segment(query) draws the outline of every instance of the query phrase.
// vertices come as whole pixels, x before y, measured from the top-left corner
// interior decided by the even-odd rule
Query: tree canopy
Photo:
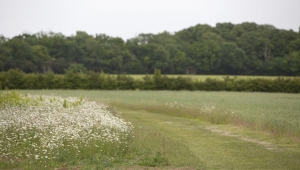
[[[153,73],[153,69],[159,69],[164,74],[212,74],[235,75],[300,75],[300,32],[278,29],[271,25],[260,25],[250,22],[245,22],[240,24],[224,23],[217,23],[215,27],[200,24],[172,33],[166,31],[156,34],[149,34],[143,33],[126,41],[118,37],[113,37],[103,34],[90,35],[83,31],[77,31],[75,35],[70,36],[66,36],[60,33],[48,32],[40,32],[33,34],[26,33],[9,38],[0,35],[0,71],[7,71],[13,68],[17,68],[27,73],[44,73],[51,72],[63,74],[70,70],[79,70],[99,72],[104,71],[105,73],[118,74],[126,73],[131,74],[146,74]]]

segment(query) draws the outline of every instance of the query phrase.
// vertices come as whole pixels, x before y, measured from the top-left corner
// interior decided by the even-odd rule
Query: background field
[[[193,80],[203,81],[208,78],[216,79],[221,80],[223,80],[224,77],[226,77],[226,75],[182,75],[166,74],[166,76],[174,78],[181,77],[188,77],[192,79]],[[244,76],[238,75],[240,76],[231,75],[227,75],[232,78],[235,77],[239,79],[255,79],[259,78],[268,79],[275,79],[279,77],[279,76]],[[129,76],[135,79],[141,79],[146,76],[143,74],[126,74]],[[291,76],[280,76],[280,77],[291,78],[293,77]],[[114,75],[113,73],[112,75]]]
[[[140,157],[144,158],[137,163],[133,161],[127,164],[117,165],[125,168],[135,168],[139,169],[145,166],[151,166],[166,167],[170,169],[181,167],[209,169],[297,169],[300,165],[298,160],[300,159],[300,94],[295,94],[273,93],[221,92],[181,91],[177,92],[171,91],[97,91],[75,90],[44,90],[40,91],[30,90],[25,90],[21,93],[42,94],[52,94],[64,96],[84,96],[91,100],[102,101],[117,107],[117,110],[125,120],[132,122],[135,127],[136,138],[132,141],[134,146],[130,152],[132,158]],[[184,159],[188,157],[191,159]]]

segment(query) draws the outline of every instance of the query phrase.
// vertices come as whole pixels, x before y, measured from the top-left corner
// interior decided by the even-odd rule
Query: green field
[[[226,75],[173,75],[167,74],[166,76],[174,78],[181,77],[188,77],[192,79],[193,80],[203,81],[208,78],[216,79],[221,80],[223,80],[224,77],[226,77]],[[268,79],[275,79],[279,77],[280,76],[244,76],[238,75],[240,76],[231,75],[227,75],[232,78],[235,77],[239,79],[255,79],[259,78]],[[146,76],[142,74],[129,74],[127,75],[135,79],[141,79]],[[285,76],[283,77],[287,78],[290,76]],[[291,76],[290,78],[292,78]]]
[[[93,140],[87,145],[82,145],[73,141],[56,151],[60,157],[52,157],[39,150],[35,151],[35,155],[44,155],[40,162],[35,159],[20,159],[15,163],[3,163],[9,155],[2,155],[0,162],[0,169],[38,169],[42,167],[48,169],[179,169],[299,169],[300,165],[300,94],[270,93],[225,92],[179,91],[117,91],[73,90],[21,90],[22,94],[37,94],[35,101],[43,101],[47,98],[40,95],[58,95],[63,97],[59,105],[64,106],[61,110],[69,113],[69,119],[74,119],[72,108],[77,112],[72,106],[80,105],[81,98],[72,101],[69,97],[84,97],[87,102],[107,103],[111,106],[107,109],[127,122],[131,122],[134,128],[129,136],[117,142],[107,143]],[[3,131],[0,136],[4,142],[0,140],[0,149],[16,153],[31,152],[27,149],[29,142],[19,141],[18,147],[14,149],[1,148],[3,146],[9,147],[6,142],[5,135],[16,136],[15,131]],[[86,108],[80,107],[78,109],[82,108],[83,117],[75,117],[81,127],[81,120],[87,121],[86,126],[103,120],[98,120],[93,113],[91,118],[87,118],[95,106],[91,103],[91,107]],[[45,105],[37,114],[36,121],[40,116],[50,120],[51,115],[43,113],[48,109],[58,116],[53,123],[60,122],[60,113]],[[15,109],[22,106],[19,101],[10,96],[4,100],[0,100],[0,104],[8,100],[19,105]],[[80,150],[70,150],[70,143],[75,144]],[[64,120],[71,123],[66,128],[74,126],[76,122]],[[69,131],[73,133],[74,129],[57,133],[63,134]],[[29,111],[27,114],[31,117],[35,114]],[[59,139],[65,139],[60,135],[55,136]],[[22,139],[17,132],[17,140]],[[51,102],[59,100],[52,97]],[[25,99],[27,103],[32,100]],[[17,117],[13,120],[21,120]],[[59,128],[63,125],[58,123]],[[30,142],[33,138],[28,138]]]
[[[153,167],[160,169],[298,169],[300,165],[300,94],[265,93],[211,92],[195,92],[181,91],[177,92],[167,91],[97,91],[75,90],[25,90],[21,93],[40,94],[55,94],[63,97],[72,96],[84,96],[90,100],[104,102],[116,107],[122,118],[132,123],[134,127],[135,138],[130,141],[131,146],[120,162],[106,167],[106,169],[147,169]],[[89,165],[78,162],[78,166],[84,169],[95,169],[94,164]]]
[[[42,91],[22,91],[24,92],[40,94],[52,94],[61,95],[65,97],[70,96],[83,96],[93,100],[103,101],[119,107],[123,107],[131,109],[135,109],[146,110],[156,112],[168,112],[168,114],[175,114],[182,117],[204,119],[209,118],[205,111],[201,112],[203,110],[213,108],[213,110],[208,114],[216,114],[215,118],[224,118],[224,120],[220,120],[219,124],[235,123],[225,119],[235,117],[240,119],[237,120],[245,121],[248,125],[253,124],[257,128],[264,128],[271,131],[286,134],[300,137],[300,107],[299,103],[300,99],[300,94],[268,93],[233,92],[215,92],[183,91],[176,92],[172,91],[97,91],[75,90],[46,90]],[[181,111],[182,108],[185,113],[178,113],[175,111]],[[270,127],[264,127],[263,125],[268,126]],[[168,105],[172,106],[174,107],[168,107]]]

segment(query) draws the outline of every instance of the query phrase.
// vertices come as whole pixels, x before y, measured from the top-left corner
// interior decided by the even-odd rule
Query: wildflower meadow
[[[119,118],[110,107],[102,103],[89,101],[79,97],[73,97],[63,98],[59,96],[33,95],[22,95],[14,91],[9,92],[1,92],[0,107],[0,169],[5,168],[14,168],[21,167],[27,169],[38,169],[42,167],[44,169],[63,166],[75,165],[86,158],[90,159],[88,164],[92,165],[93,161],[101,162],[101,166],[114,163],[114,161],[119,159],[128,147],[127,141],[132,135],[132,125]]]

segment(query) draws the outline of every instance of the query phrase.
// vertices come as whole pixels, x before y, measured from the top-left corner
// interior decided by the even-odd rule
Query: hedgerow
[[[272,92],[295,93],[300,93],[300,78],[298,77],[289,78],[279,77],[275,79],[256,78],[242,79],[234,77],[224,76],[223,80],[212,78],[208,78],[204,81],[195,81],[185,77],[170,77],[161,74],[160,70],[155,70],[154,75],[145,75],[142,80],[137,80],[127,75],[123,74],[115,76],[110,75],[103,72],[97,73],[91,71],[86,73],[68,72],[64,75],[60,75],[52,73],[43,74],[37,73],[26,74],[20,70],[16,69],[12,69],[7,72],[0,72],[0,88],[3,89],[75,89],[86,89],[109,90],[188,90],[213,91],[237,91],[260,92]]]

